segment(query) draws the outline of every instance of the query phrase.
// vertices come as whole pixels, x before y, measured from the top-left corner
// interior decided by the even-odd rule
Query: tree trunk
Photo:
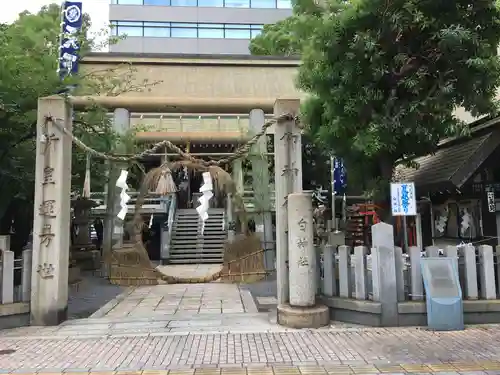
[[[379,208],[379,216],[381,220],[389,224],[393,224],[393,218],[391,213],[390,200],[390,184],[392,180],[394,165],[394,159],[389,155],[382,155],[379,160],[380,186],[380,190],[377,196],[375,203]]]

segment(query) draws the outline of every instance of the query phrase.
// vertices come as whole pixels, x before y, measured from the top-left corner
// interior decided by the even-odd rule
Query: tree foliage
[[[297,0],[293,14],[289,19],[264,28],[264,32],[251,43],[251,51],[256,54],[276,54],[301,55],[301,61],[297,82],[299,88],[309,94],[302,107],[303,121],[308,125],[311,135],[326,148],[333,148],[336,154],[347,159],[350,174],[361,168],[365,176],[381,180],[384,188],[392,176],[395,163],[432,152],[442,137],[467,132],[467,125],[454,116],[454,109],[462,106],[475,116],[496,113],[496,89],[500,83],[500,65],[496,50],[500,43],[500,12],[494,0],[355,0],[349,1],[325,0],[320,3],[309,0]]]
[[[52,4],[41,9],[37,14],[21,13],[16,21],[11,24],[0,26],[0,197],[0,233],[10,231],[13,221],[17,237],[22,240],[28,238],[33,208],[35,156],[35,141],[38,98],[60,93],[69,85],[77,85],[77,94],[117,95],[129,91],[138,91],[147,87],[149,82],[134,82],[134,70],[128,65],[97,72],[83,73],[61,82],[56,72],[60,29],[60,5]],[[100,151],[109,151],[111,147],[118,139],[112,129],[107,111],[97,106],[93,106],[82,112],[75,113],[73,131],[83,142]],[[74,147],[73,154],[73,191],[81,192],[84,180],[86,155]],[[87,31],[90,26],[90,18],[85,14],[84,30],[80,36],[82,57],[96,46],[96,35],[90,35]],[[102,162],[92,160],[92,190],[104,191],[104,167]],[[104,35],[106,43],[113,42]]]

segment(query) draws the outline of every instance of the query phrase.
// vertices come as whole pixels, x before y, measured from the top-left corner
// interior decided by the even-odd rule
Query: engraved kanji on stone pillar
[[[72,139],[63,131],[72,132],[71,107],[63,96],[52,96],[39,99],[38,106],[36,168],[35,175],[35,194],[32,263],[31,292],[31,324],[36,325],[56,325],[66,319],[68,294],[68,275],[70,236],[70,200]]]

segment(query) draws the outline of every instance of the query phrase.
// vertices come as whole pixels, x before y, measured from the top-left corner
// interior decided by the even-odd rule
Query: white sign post
[[[403,225],[404,243],[406,250],[408,250],[408,236],[407,229],[406,216],[417,216],[417,209],[415,187],[414,183],[391,183],[391,208],[393,216],[402,216],[403,221]]]

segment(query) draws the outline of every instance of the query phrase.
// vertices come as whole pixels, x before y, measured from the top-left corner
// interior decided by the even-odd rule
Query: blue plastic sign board
[[[417,207],[416,200],[415,187],[414,183],[391,183],[391,207],[393,216],[417,216]]]
[[[429,328],[440,331],[464,330],[464,323],[462,293],[459,280],[457,263],[456,259],[444,257],[421,258],[421,267],[426,296],[427,321]]]

